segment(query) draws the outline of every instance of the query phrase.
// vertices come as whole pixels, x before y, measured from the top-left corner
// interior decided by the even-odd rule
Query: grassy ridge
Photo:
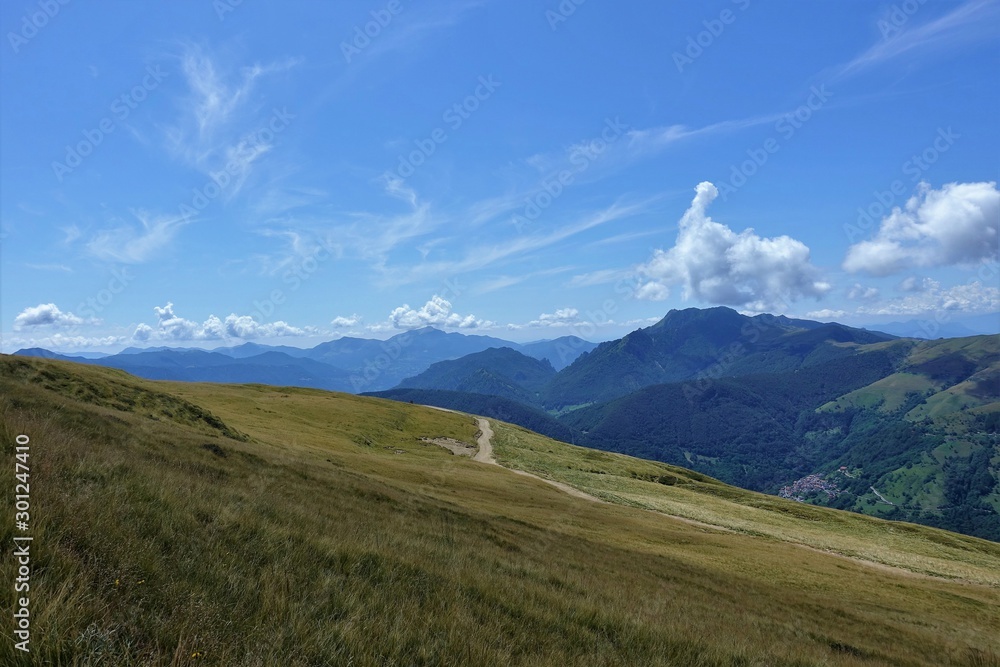
[[[904,522],[892,522],[852,513],[834,511],[725,485],[711,478],[674,466],[559,443],[508,424],[496,427],[495,457],[504,465],[567,484],[605,501],[646,509],[696,521],[710,527],[817,549],[872,564],[899,568],[912,573],[975,583],[1000,590],[1000,544]]]
[[[1000,594],[985,572],[998,571],[996,545],[929,529],[902,535],[894,549],[926,559],[936,540],[944,542],[957,563],[948,580],[874,568],[766,536],[711,530],[631,507],[599,504],[571,497],[541,482],[453,455],[419,438],[444,436],[472,442],[477,432],[473,418],[416,406],[311,390],[147,382],[106,369],[2,356],[0,360],[0,440],[6,461],[13,462],[13,436],[24,432],[32,438],[32,656],[15,654],[6,620],[0,664],[89,665],[726,665],[997,665]],[[570,482],[584,464],[626,480],[634,472],[664,479],[637,481],[671,490],[691,487],[721,511],[741,508],[747,494],[687,471],[598,452],[572,450],[519,429],[495,424],[498,456],[514,459],[561,457]],[[13,464],[0,467],[4,488],[12,488]],[[0,559],[0,577],[13,581],[13,563]],[[816,508],[821,524],[846,515]],[[0,539],[10,545],[13,529],[6,518]],[[13,587],[4,586],[0,600],[10,609]],[[558,460],[547,460],[545,475],[559,472]],[[131,391],[132,404],[112,400]],[[789,518],[791,527],[814,520]]]

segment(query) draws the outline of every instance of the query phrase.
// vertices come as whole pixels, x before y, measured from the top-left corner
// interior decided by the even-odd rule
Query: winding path
[[[474,457],[475,461],[497,465],[499,465],[493,456],[493,452],[491,440],[494,434],[488,421],[483,418],[477,418],[477,424],[480,430],[480,434],[477,441],[478,450]]]
[[[492,439],[494,434],[487,419],[477,416],[477,422],[480,432],[477,442],[478,450],[472,460],[493,465],[500,465],[493,456]],[[536,479],[555,487],[572,496],[607,505],[606,501],[586,493],[566,484],[523,471],[510,468],[504,468],[511,472],[520,475]]]
[[[857,564],[908,576],[939,578],[933,575],[915,572],[904,568],[855,557],[797,542],[791,541],[787,544],[851,561]],[[476,417],[480,432],[477,442],[478,449],[472,460],[501,467],[493,455],[492,438],[494,433],[487,419]],[[539,480],[575,497],[603,504],[611,504],[606,501],[581,491],[571,486],[530,473],[512,468],[504,468],[515,474]],[[737,533],[733,529],[659,511],[648,509],[650,511],[704,529],[726,533]]]

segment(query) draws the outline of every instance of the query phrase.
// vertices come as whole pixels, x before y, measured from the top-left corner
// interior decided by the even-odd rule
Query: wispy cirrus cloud
[[[484,294],[499,291],[524,282],[571,271],[573,267],[563,266],[539,271],[529,272],[513,275],[502,275],[491,278],[484,281],[472,289],[477,294]]]
[[[635,275],[635,271],[630,269],[600,269],[595,271],[575,275],[567,282],[566,287],[573,288],[580,288],[613,283],[631,278]]]
[[[257,91],[268,78],[295,67],[300,61],[292,58],[236,67],[223,64],[221,58],[203,47],[186,43],[178,57],[187,91],[178,101],[179,115],[164,128],[167,149],[175,158],[207,175],[224,172],[228,175],[225,197],[229,199],[241,190],[254,164],[273,149],[275,134],[283,130],[292,116],[279,103],[265,103],[267,96]]]
[[[849,77],[903,55],[920,50],[930,51],[956,47],[964,47],[973,42],[997,36],[1000,31],[1000,4],[993,0],[972,0],[962,4],[938,19],[913,27],[899,26],[889,34],[851,60],[835,67],[826,73],[824,79],[830,81]]]
[[[201,47],[189,44],[184,46],[179,58],[181,68],[189,93],[178,102],[182,113],[177,123],[169,128],[168,136],[181,153],[197,162],[201,161],[214,146],[217,139],[231,132],[233,122],[241,120],[240,113],[250,105],[251,94],[262,79],[269,75],[285,71],[293,67],[299,62],[295,59],[289,58],[266,64],[255,64],[232,69],[223,67],[214,56]]]
[[[481,242],[465,250],[462,256],[456,259],[421,263],[407,267],[382,266],[383,280],[387,285],[399,285],[438,276],[452,276],[480,270],[502,262],[515,260],[533,252],[552,246],[589,230],[646,212],[658,196],[641,201],[627,204],[618,202],[602,209],[583,215],[575,221],[553,229],[547,233],[514,236],[495,243]]]
[[[98,259],[133,264],[149,261],[162,252],[171,242],[179,231],[190,219],[175,215],[159,215],[141,210],[137,210],[132,213],[139,223],[123,223],[100,231],[85,244],[87,252]]]

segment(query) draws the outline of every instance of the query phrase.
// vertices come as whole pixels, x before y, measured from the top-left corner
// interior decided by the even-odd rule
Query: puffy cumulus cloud
[[[168,302],[165,306],[153,308],[158,320],[155,327],[144,323],[137,325],[132,335],[132,340],[140,342],[156,341],[194,341],[240,339],[246,340],[290,336],[301,336],[319,333],[314,327],[295,327],[283,321],[262,323],[247,315],[230,314],[224,320],[212,314],[204,322],[200,323],[178,316],[174,311],[173,302]]]
[[[657,282],[647,282],[642,284],[636,289],[634,294],[636,298],[654,301],[661,301],[666,300],[669,296],[669,290],[664,284]]]
[[[570,326],[581,324],[579,310],[575,308],[563,308],[557,310],[553,313],[543,313],[536,319],[523,324],[508,324],[506,329],[513,330],[531,328]]]
[[[58,328],[77,326],[85,323],[84,319],[70,312],[63,312],[53,303],[48,303],[26,308],[14,318],[14,330],[44,326]]]
[[[790,302],[803,297],[820,297],[830,290],[830,285],[820,280],[817,269],[811,265],[809,248],[799,241],[787,236],[764,238],[747,229],[739,233],[711,219],[705,210],[718,195],[718,189],[710,182],[702,182],[696,188],[696,196],[679,222],[679,232],[674,246],[667,250],[656,250],[650,260],[636,269],[644,281],[636,291],[636,297],[657,300],[667,298],[671,285],[682,285],[684,298],[694,297],[711,303],[733,306],[744,306],[757,310],[782,310]]]
[[[949,311],[973,314],[1000,311],[1000,288],[985,285],[979,280],[946,288],[936,281],[925,278],[922,289],[903,296],[875,304],[859,307],[858,314],[883,315],[917,315],[941,311]]]
[[[579,315],[578,309],[574,308],[557,309],[554,313],[544,313],[540,315],[537,321],[542,325],[547,326],[560,326],[574,323],[577,319]]]
[[[220,325],[226,336],[235,338],[248,339],[294,336],[301,336],[319,332],[313,327],[298,328],[280,320],[270,323],[259,323],[250,316],[239,316],[231,313]]]
[[[1000,195],[995,182],[949,183],[935,191],[926,183],[920,184],[915,195],[902,208],[897,207],[882,221],[874,238],[851,245],[842,266],[848,272],[865,272],[879,276],[889,275],[913,267],[934,267],[971,264],[996,258],[1000,228]]]
[[[856,282],[848,291],[847,294],[848,298],[856,300],[871,300],[877,298],[880,293],[878,289],[874,287],[866,287]]]
[[[177,316],[174,312],[172,302],[168,302],[165,306],[152,308],[158,319],[157,326],[150,332],[146,339],[189,340],[199,340],[216,339],[220,336],[208,336],[204,330],[196,322]]]
[[[413,329],[428,326],[438,326],[452,328],[484,328],[494,326],[493,322],[476,318],[474,315],[463,316],[453,312],[451,302],[439,295],[435,295],[419,309],[413,309],[407,304],[394,309],[390,314],[388,322],[391,327],[397,329]]]
[[[360,324],[363,318],[357,314],[353,314],[349,316],[336,316],[331,322],[331,324],[338,328],[349,328],[354,327]]]

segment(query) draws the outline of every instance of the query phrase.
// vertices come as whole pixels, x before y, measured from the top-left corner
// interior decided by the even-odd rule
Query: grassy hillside
[[[1000,547],[982,540],[808,506],[741,491],[682,469],[558,443],[496,422],[495,451],[501,462],[572,483],[611,502],[600,503],[571,496],[539,480],[452,454],[424,439],[445,437],[473,443],[478,432],[474,418],[419,406],[307,389],[166,383],[136,380],[118,371],[63,362],[0,356],[0,443],[10,463],[16,434],[31,437],[32,654],[14,652],[7,616],[0,665],[519,665],[999,665]],[[13,582],[15,566],[8,556],[0,561],[4,581]],[[4,488],[13,489],[13,465],[4,465]],[[13,588],[4,585],[0,600],[11,609]],[[6,519],[1,539],[11,545],[14,528]],[[682,521],[641,507],[655,507],[688,518]]]
[[[434,406],[461,411],[515,424],[522,426],[530,430],[564,442],[574,442],[578,435],[575,431],[541,409],[499,396],[465,392],[423,389],[394,389],[381,392],[373,392],[371,395],[394,400]]]
[[[816,423],[840,420],[845,426],[834,433],[814,433],[818,445],[837,440],[838,454],[817,471],[837,484],[842,491],[835,499],[819,494],[810,501],[891,518],[911,520],[1000,540],[1000,395],[1000,336],[974,336],[969,338],[916,342],[899,364],[897,372],[821,406]],[[841,465],[851,471],[849,479],[838,472]]]

